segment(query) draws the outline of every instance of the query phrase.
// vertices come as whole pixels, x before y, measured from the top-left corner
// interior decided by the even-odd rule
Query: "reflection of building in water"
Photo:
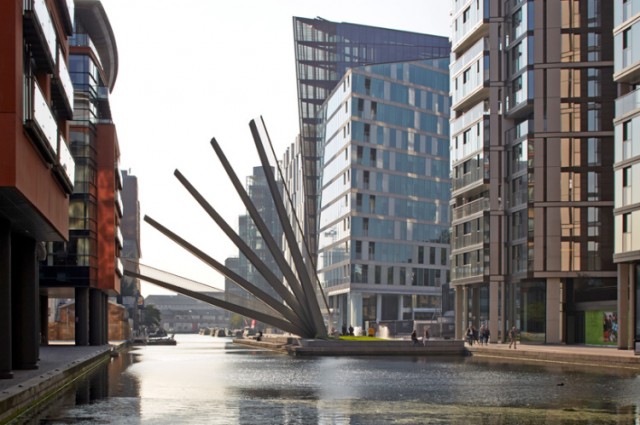
[[[200,328],[206,328],[217,327],[224,328],[228,327],[230,314],[228,311],[215,307],[207,303],[182,295],[150,295],[145,298],[145,305],[152,305],[160,311],[161,315],[161,327],[167,331],[179,333],[197,333]]]

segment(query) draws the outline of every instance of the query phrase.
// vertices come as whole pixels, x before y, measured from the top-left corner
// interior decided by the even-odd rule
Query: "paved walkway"
[[[65,380],[82,370],[90,366],[100,358],[104,358],[112,350],[120,348],[125,342],[117,341],[108,345],[96,346],[76,346],[71,344],[61,343],[40,347],[40,358],[38,369],[28,370],[13,370],[13,379],[0,379],[0,423],[16,409],[20,410],[32,400],[41,396],[57,386],[65,384]]]
[[[511,348],[505,343],[497,343],[482,346],[478,345],[469,346],[465,344],[468,350],[474,355],[480,356],[508,358],[581,364],[597,364],[601,366],[624,367],[640,370],[640,355],[636,355],[633,350],[620,350],[615,347],[596,347],[577,345],[540,345],[518,344],[516,349]]]

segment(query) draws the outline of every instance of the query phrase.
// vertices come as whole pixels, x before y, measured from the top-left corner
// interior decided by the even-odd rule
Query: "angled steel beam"
[[[322,337],[326,337],[327,333],[326,329],[315,291],[309,274],[309,270],[305,267],[302,254],[298,246],[291,224],[288,219],[282,198],[277,188],[263,144],[262,139],[255,120],[251,120],[249,124],[254,141],[273,200],[295,265],[298,272],[305,295],[304,300],[307,304],[310,313],[317,332],[317,336]],[[262,123],[264,129],[264,123]]]
[[[308,333],[310,331],[295,313],[281,302],[259,288],[249,282],[236,273],[226,267],[167,228],[148,216],[144,216],[144,220],[157,230],[198,258],[253,295],[259,300],[279,313],[300,330],[304,330]]]
[[[124,274],[133,278],[137,278],[164,288],[190,297],[224,309],[256,320],[270,325],[292,334],[304,336],[306,334],[299,328],[287,321],[282,319],[246,308],[242,306],[212,297],[199,292],[189,290],[163,281],[159,279],[148,276],[125,269]]]
[[[176,169],[174,174],[181,183],[220,228],[256,268],[267,282],[284,300],[303,323],[306,323],[308,328],[311,329],[312,323],[307,316],[298,299],[295,298],[293,293],[287,289],[277,276],[272,271],[253,251],[228,224],[184,176],[180,171]]]
[[[275,260],[289,286],[297,299],[306,306],[305,295],[299,280],[295,275],[285,258],[281,248],[280,248],[262,219],[260,214],[247,193],[234,171],[215,138],[211,138],[211,144],[217,156],[250,215],[263,238],[267,247]],[[306,308],[304,312],[306,318],[309,323],[313,323],[313,320]]]

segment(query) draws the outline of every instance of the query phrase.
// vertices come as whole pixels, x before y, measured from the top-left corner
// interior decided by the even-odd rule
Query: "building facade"
[[[452,214],[452,282],[456,295],[456,336],[460,338],[467,327],[488,324],[493,339],[505,339],[505,330],[516,326],[523,341],[542,343],[584,343],[596,345],[615,345],[614,324],[617,318],[616,271],[613,261],[613,106],[614,97],[612,37],[613,7],[608,2],[567,0],[552,2],[536,1],[454,0],[452,14],[451,110]],[[609,323],[609,331],[603,331],[603,322]]]
[[[321,204],[319,220],[318,272],[333,313],[333,325],[339,329],[345,326],[364,327],[367,323],[404,320],[429,320],[441,314],[442,285],[449,281],[449,210],[450,190],[449,163],[449,103],[448,70],[449,56],[443,58],[355,67],[348,70],[323,105],[317,116],[322,122],[319,133],[322,141]]]
[[[247,176],[245,190],[280,248],[282,247],[283,232],[267,182],[262,167],[254,167],[252,176]],[[248,213],[238,217],[238,235],[251,249],[255,255],[273,271],[277,278],[282,279],[282,275],[261,234]],[[239,252],[237,260],[226,259],[234,266],[232,270],[276,299],[282,299],[251,262],[243,253]],[[245,298],[254,298],[251,294],[244,289],[229,280],[225,280],[225,290],[228,294],[241,296]],[[281,194],[282,192],[282,184],[278,183]]]
[[[615,245],[614,260],[618,268],[618,307],[620,324],[619,348],[634,348],[640,339],[640,143],[640,0],[614,0],[614,79],[618,85],[618,95],[615,112],[615,161],[614,165],[615,179]]]
[[[108,342],[108,296],[118,296],[123,270],[120,258],[124,238],[120,229],[123,211],[121,195],[122,179],[119,169],[119,146],[115,126],[112,120],[108,95],[114,88],[118,67],[118,58],[116,41],[104,8],[98,0],[75,0],[75,24],[73,36],[69,40],[69,69],[74,90],[73,120],[69,122],[70,150],[75,162],[74,190],[70,198],[68,212],[69,242],[48,242],[46,259],[40,266],[40,282],[55,298],[75,298],[75,311],[76,317],[75,340],[77,345],[102,345]]]
[[[316,253],[318,240],[318,228],[317,217],[319,204],[321,141],[316,128],[318,123],[317,114],[320,107],[350,67],[379,63],[396,62],[442,57],[449,55],[449,42],[447,37],[415,33],[348,23],[338,23],[319,18],[314,19],[294,17],[293,23],[298,99],[300,135],[300,147],[302,155],[303,185],[304,208],[305,214],[301,219],[307,241],[312,250],[311,256],[313,263],[317,263]]]
[[[74,2],[70,0],[53,2],[33,0],[24,2],[6,1],[0,3],[0,25],[3,35],[0,40],[3,64],[0,68],[0,195],[0,378],[12,378],[12,370],[37,368],[43,315],[46,330],[46,297],[42,301],[37,270],[37,259],[45,255],[41,241],[63,241],[68,239],[68,212],[69,198],[74,186],[74,161],[70,153],[67,125],[73,114],[73,87],[68,69],[70,48],[67,38],[73,34]]]
[[[121,228],[123,240],[123,248],[121,254],[121,258],[126,265],[126,260],[132,260],[133,264],[138,263],[142,255],[140,232],[141,228],[140,223],[140,219],[141,213],[138,192],[138,180],[136,176],[131,174],[130,171],[122,170],[122,176],[123,188],[122,192],[123,212],[121,224]],[[139,307],[143,301],[141,293],[141,284],[140,279],[127,276],[123,276],[121,280],[121,290],[119,298],[121,304],[125,305],[132,320],[134,330],[138,330],[140,318],[139,313]]]

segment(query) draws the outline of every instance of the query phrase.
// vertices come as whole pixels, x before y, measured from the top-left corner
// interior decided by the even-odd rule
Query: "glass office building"
[[[303,165],[305,212],[303,220],[304,230],[314,257],[317,244],[317,214],[319,190],[319,163],[321,155],[319,148],[320,140],[315,127],[320,123],[316,112],[349,68],[369,64],[407,61],[449,56],[449,39],[445,37],[401,31],[355,24],[333,22],[320,18],[313,19],[294,17],[293,23],[298,93],[299,119]]]
[[[318,271],[337,327],[347,326],[362,327],[368,322],[430,319],[441,313],[441,287],[449,278],[449,204],[451,188],[449,174],[449,104],[448,57],[443,58],[362,66],[348,69],[318,112],[322,159],[321,164],[321,205],[319,219]]]
[[[619,96],[616,100],[615,113],[615,161],[614,165],[615,181],[615,243],[614,260],[618,268],[618,306],[619,322],[631,324],[621,328],[618,347],[623,348],[633,348],[640,339],[640,263],[640,0],[614,0],[614,79],[618,84]]]

